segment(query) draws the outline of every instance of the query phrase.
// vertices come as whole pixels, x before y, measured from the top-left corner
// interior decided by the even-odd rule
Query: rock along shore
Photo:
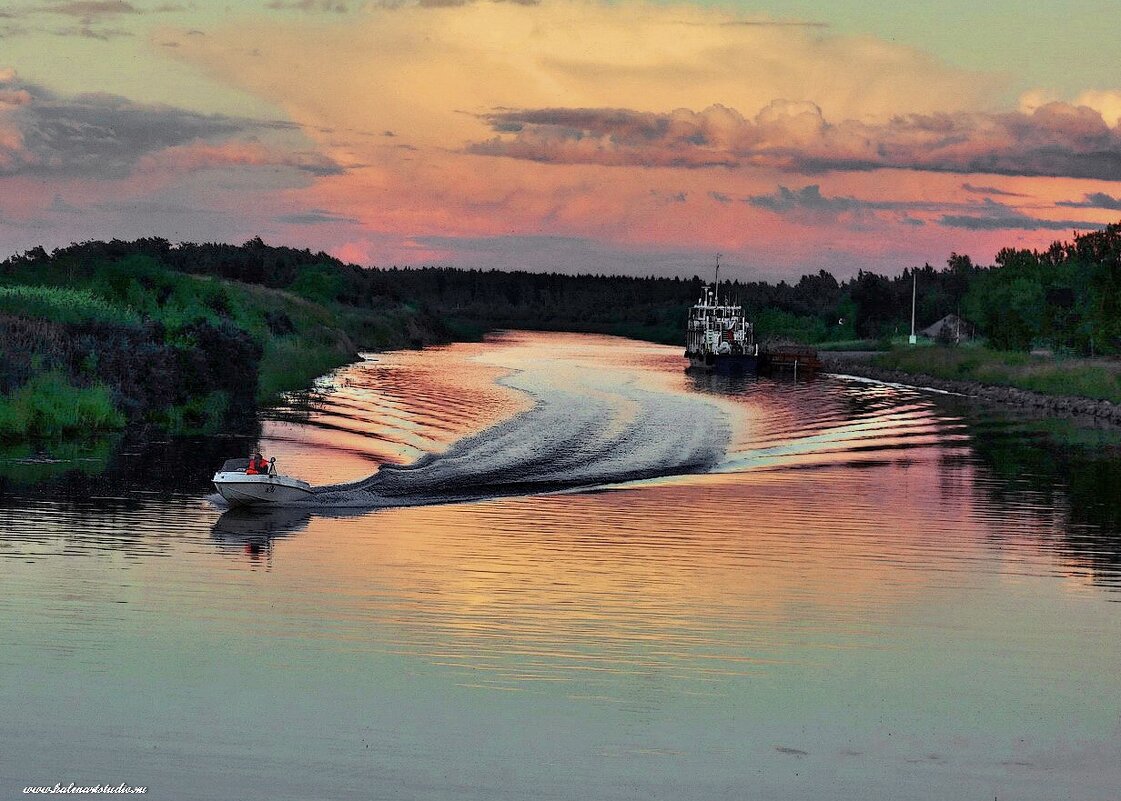
[[[1006,405],[1035,409],[1057,416],[1087,416],[1121,425],[1121,406],[1108,401],[1082,397],[1052,395],[1006,386],[987,384],[973,381],[946,379],[928,375],[881,368],[872,364],[871,359],[877,354],[870,352],[820,352],[824,371],[853,375],[881,381],[935,389]]]

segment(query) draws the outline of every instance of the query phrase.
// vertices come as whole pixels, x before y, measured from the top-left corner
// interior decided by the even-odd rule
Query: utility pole
[[[909,344],[913,346],[917,344],[917,337],[915,331],[915,318],[917,291],[917,271],[912,271],[913,281],[912,307],[911,324],[911,333],[909,339]]]

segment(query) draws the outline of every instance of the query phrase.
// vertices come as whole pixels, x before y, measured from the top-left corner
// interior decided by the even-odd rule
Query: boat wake
[[[941,415],[933,414],[929,397],[918,390],[837,379],[808,383],[710,374],[682,376],[679,352],[640,343],[566,335],[524,337],[514,333],[471,351],[469,346],[415,356],[404,354],[392,365],[355,365],[335,403],[314,428],[317,447],[323,440],[320,431],[344,432],[346,444],[370,443],[356,476],[367,473],[369,461],[383,464],[377,472],[350,482],[313,486],[309,498],[282,502],[323,514],[358,514],[370,509],[460,502],[498,497],[620,487],[646,480],[700,474],[726,474],[940,457],[965,435]],[[511,403],[479,389],[477,377],[493,368],[484,383],[493,390],[494,381],[533,404]],[[384,464],[395,442],[412,462]]]
[[[547,370],[528,368],[499,380],[534,397],[535,406],[517,416],[458,442],[442,453],[428,454],[409,466],[384,466],[373,476],[356,482],[316,488],[309,505],[337,507],[377,507],[434,504],[502,496],[543,493],[673,475],[707,471],[722,462],[731,435],[724,410],[702,397],[642,387],[636,375],[569,365],[560,369],[554,361]]]

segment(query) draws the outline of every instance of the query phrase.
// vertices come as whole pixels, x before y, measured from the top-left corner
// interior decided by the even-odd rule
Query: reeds
[[[284,392],[307,388],[315,378],[353,360],[354,354],[339,346],[319,343],[296,337],[291,336],[274,338],[266,341],[258,379],[258,401],[270,402]]]

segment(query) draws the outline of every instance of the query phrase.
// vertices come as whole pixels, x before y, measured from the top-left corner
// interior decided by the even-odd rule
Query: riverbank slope
[[[865,353],[821,351],[821,356],[826,370],[895,383],[923,386],[1003,404],[1034,408],[1053,414],[1090,416],[1121,424],[1121,362],[1114,359],[1061,359],[1034,357],[1025,353],[1009,353],[976,347],[957,348],[931,346],[912,348],[896,348],[886,352]]]
[[[0,262],[0,439],[70,435],[139,424],[154,425],[173,434],[213,430],[230,417],[253,416],[258,404],[275,398],[279,393],[308,386],[315,377],[357,358],[357,351],[424,346],[448,340],[448,334],[430,314],[391,293],[366,292],[359,305],[345,302],[346,281],[312,254],[288,264],[290,276],[287,287],[265,285],[274,272],[263,272],[257,283],[227,277],[186,272],[171,259],[128,243],[91,243],[50,254],[34,253]]]

